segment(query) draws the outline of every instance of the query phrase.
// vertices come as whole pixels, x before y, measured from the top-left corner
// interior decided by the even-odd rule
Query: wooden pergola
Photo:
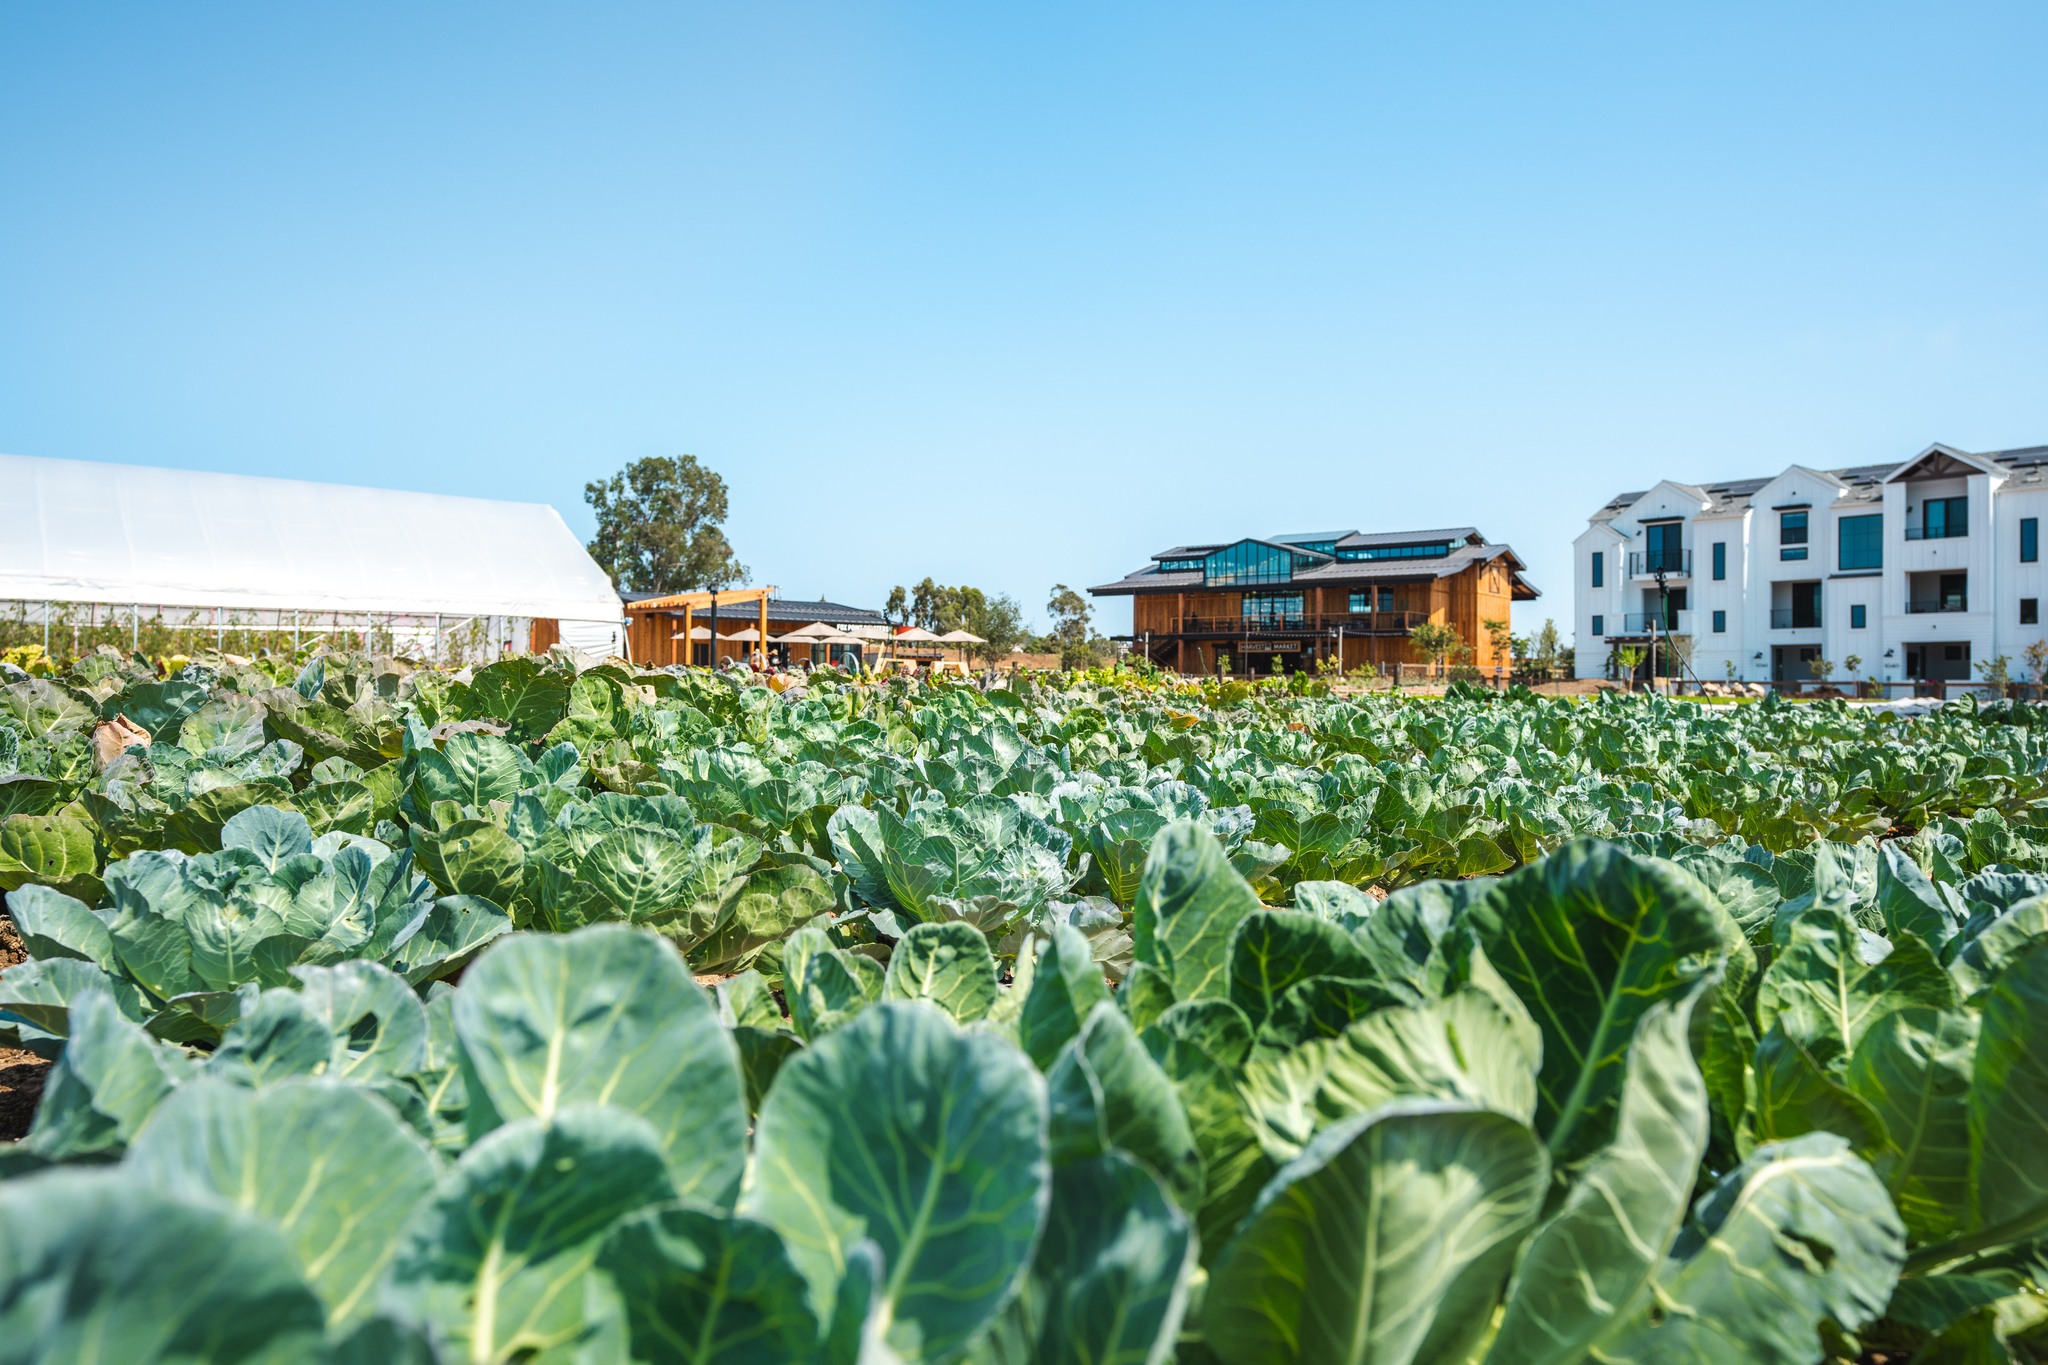
[[[682,652],[685,662],[692,658],[691,632],[695,615],[712,607],[756,605],[758,645],[765,651],[768,640],[768,603],[778,590],[771,587],[682,592],[625,604],[630,617],[645,613],[681,613],[682,628],[680,635],[685,647]],[[719,641],[714,630],[708,648],[712,666],[716,666]]]

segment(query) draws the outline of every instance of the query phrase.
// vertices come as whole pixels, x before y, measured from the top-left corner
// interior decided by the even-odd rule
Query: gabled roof
[[[1910,460],[1901,464],[1883,479],[1885,483],[1895,482],[1918,473],[1934,478],[1964,475],[1969,473],[2002,474],[2006,472],[1997,461],[1953,448],[1936,442]]]
[[[1878,501],[1881,497],[1882,483],[1920,458],[1910,461],[1824,469],[1794,465],[1838,482],[1846,488],[1845,501]],[[1708,514],[1738,511],[1748,507],[1752,498],[1786,471],[1774,475],[1683,486],[1699,488],[1709,504]],[[2048,465],[2048,446],[2038,446],[1973,456],[2008,471],[2027,466]],[[1616,494],[1595,515],[1593,520],[1608,520],[1647,496],[1649,489]],[[1929,450],[1949,448],[1937,446]]]
[[[1321,561],[1295,572],[1288,583],[1249,585],[1253,590],[1283,590],[1292,586],[1340,586],[1344,584],[1427,580],[1454,576],[1475,564],[1507,559],[1514,600],[1532,600],[1540,593],[1521,576],[1525,566],[1509,545],[1489,543],[1473,527],[1463,527],[1418,531],[1363,534],[1351,532],[1338,542],[1339,548],[1446,543],[1453,547],[1447,555],[1433,558],[1364,560],[1344,560],[1299,549],[1276,538],[1248,537],[1230,544],[1250,542],[1283,548]],[[1206,547],[1182,547],[1153,556],[1153,562],[1115,582],[1088,589],[1096,596],[1198,590],[1205,586],[1205,575],[1201,570],[1164,572],[1157,566],[1160,560],[1194,558],[1228,546],[1215,545]]]
[[[771,623],[790,622],[798,625],[820,622],[837,625],[883,623],[885,619],[880,612],[823,600],[777,598],[767,600],[768,618]],[[754,602],[731,606],[723,614],[750,620],[758,615],[758,607]],[[629,610],[636,603],[658,597],[656,593],[626,593],[621,595]],[[708,608],[699,608],[694,613],[699,619],[708,615]],[[680,618],[681,610],[665,613]]]

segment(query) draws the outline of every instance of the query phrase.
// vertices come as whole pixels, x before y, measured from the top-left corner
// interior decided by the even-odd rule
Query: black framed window
[[[1854,629],[1862,629],[1867,627],[1867,610],[1865,604],[1852,604],[1850,608],[1850,627]]]
[[[1369,591],[1351,591],[1348,596],[1348,612],[1355,614],[1361,614],[1371,612],[1371,596]]]
[[[1726,633],[1726,610],[1715,610],[1712,614],[1712,629],[1714,633]]]
[[[1645,527],[1645,573],[1678,573],[1684,571],[1684,559],[1682,549],[1682,523],[1657,523]]]
[[[1712,546],[1712,578],[1718,582],[1726,579],[1726,542],[1714,542]]]
[[[1591,564],[1591,587],[1599,588],[1604,586],[1604,568],[1605,556],[1604,552],[1597,551],[1593,553]]]
[[[1968,535],[1968,498],[1960,496],[1926,500],[1921,505],[1921,520],[1918,539],[1941,539],[1961,537]]]
[[[2019,602],[2019,624],[2033,625],[2039,623],[2038,598],[2021,598]]]
[[[1599,614],[1593,614],[1591,623],[1593,635],[1597,637],[1605,635],[1604,626],[1604,617]]]
[[[2020,542],[2019,557],[2021,562],[2031,563],[2038,561],[2038,518],[2022,518],[2019,523]]]
[[[1838,523],[1838,568],[1843,571],[1877,569],[1882,567],[1882,515],[1843,517]]]
[[[1427,543],[1342,548],[1336,551],[1336,559],[1350,562],[1395,559],[1443,558],[1448,556],[1451,548],[1449,542],[1431,542]]]
[[[1300,593],[1244,593],[1241,600],[1241,615],[1246,620],[1266,624],[1298,622],[1304,618],[1304,595]]]
[[[1808,556],[1807,546],[1809,527],[1809,513],[1804,510],[1782,512],[1780,522],[1781,560],[1805,560]]]

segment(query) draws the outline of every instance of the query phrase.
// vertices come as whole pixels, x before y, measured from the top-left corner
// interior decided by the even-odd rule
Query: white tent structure
[[[29,617],[86,604],[102,622],[165,618],[218,629],[256,628],[314,634],[375,630],[422,655],[462,636],[496,652],[527,649],[533,621],[555,621],[561,641],[592,653],[620,654],[625,641],[622,604],[608,579],[552,506],[281,479],[0,454],[0,610]]]

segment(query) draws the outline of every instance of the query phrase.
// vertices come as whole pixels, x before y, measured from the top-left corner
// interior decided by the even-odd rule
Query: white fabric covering
[[[268,478],[0,454],[0,600],[112,603],[236,609],[556,618],[566,643],[608,653],[619,647],[624,612],[608,579],[552,506]]]

